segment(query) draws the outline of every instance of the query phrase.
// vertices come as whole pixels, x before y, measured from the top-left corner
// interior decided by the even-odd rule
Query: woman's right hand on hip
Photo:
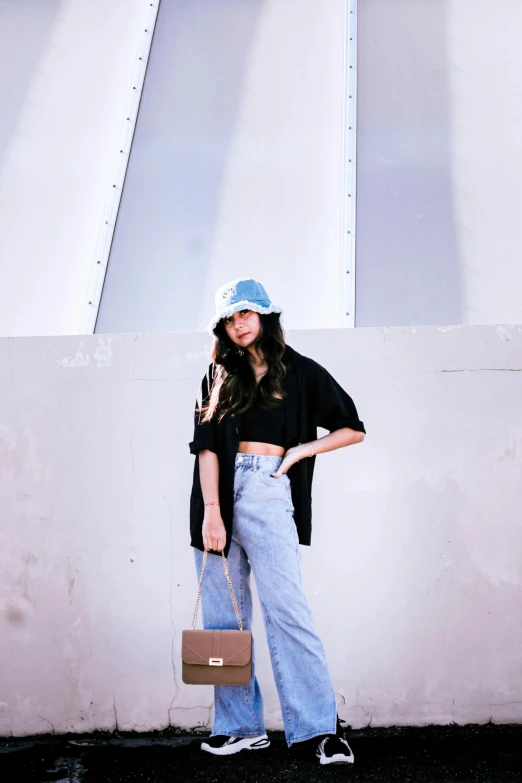
[[[206,550],[220,551],[225,548],[226,540],[226,532],[219,508],[219,506],[208,506],[205,510],[205,512],[202,530],[203,543]]]

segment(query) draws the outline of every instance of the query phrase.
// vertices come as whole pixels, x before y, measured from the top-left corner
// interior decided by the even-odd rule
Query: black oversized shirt
[[[359,419],[353,400],[327,370],[314,360],[299,353],[287,344],[282,359],[288,370],[282,385],[286,392],[286,448],[316,440],[318,426],[331,431],[346,427],[365,433],[364,423]],[[217,454],[219,463],[219,497],[221,514],[226,530],[225,556],[229,551],[233,525],[235,460],[238,449],[240,416],[225,415],[219,424],[215,418],[208,422],[201,422],[202,416],[196,409],[209,400],[215,364],[211,364],[201,383],[194,418],[194,436],[189,445],[190,452],[196,456],[190,500],[190,527],[191,545],[203,551],[202,526],[204,515],[204,502],[200,482],[198,453],[206,448]],[[315,456],[300,459],[286,471],[290,482],[295,521],[300,544],[311,545],[312,499],[311,493]]]

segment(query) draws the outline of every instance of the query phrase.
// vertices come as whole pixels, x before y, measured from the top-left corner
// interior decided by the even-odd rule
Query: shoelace
[[[332,743],[337,743],[339,747],[341,752],[346,755],[352,755],[347,741],[339,737],[332,736],[328,736],[323,739],[319,744],[319,746],[316,752],[318,756],[324,753],[325,747],[327,742],[330,741]]]

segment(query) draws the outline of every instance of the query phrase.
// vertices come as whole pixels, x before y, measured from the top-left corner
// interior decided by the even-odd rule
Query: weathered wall
[[[522,720],[522,613],[522,479],[522,326],[487,326],[298,331],[287,334],[288,343],[325,365],[353,396],[369,433],[363,444],[318,457],[314,489],[314,532],[312,548],[302,548],[306,590],[331,666],[341,714],[354,726]],[[183,686],[180,675],[180,633],[190,623],[196,587],[187,518],[193,459],[188,452],[194,396],[208,359],[208,336],[197,333],[0,339],[0,714],[0,735],[120,728],[138,730],[208,725],[212,704],[212,688]],[[254,629],[260,644],[260,677],[265,696],[267,727],[280,727],[280,714],[259,615]]]

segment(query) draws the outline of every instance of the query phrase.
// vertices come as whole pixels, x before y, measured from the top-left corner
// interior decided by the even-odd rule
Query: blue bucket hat
[[[217,290],[215,296],[215,304],[216,312],[208,324],[207,329],[210,335],[214,337],[214,329],[220,320],[242,309],[248,309],[261,314],[265,314],[274,312],[281,313],[283,309],[273,304],[262,284],[251,278],[239,278],[226,283]]]

